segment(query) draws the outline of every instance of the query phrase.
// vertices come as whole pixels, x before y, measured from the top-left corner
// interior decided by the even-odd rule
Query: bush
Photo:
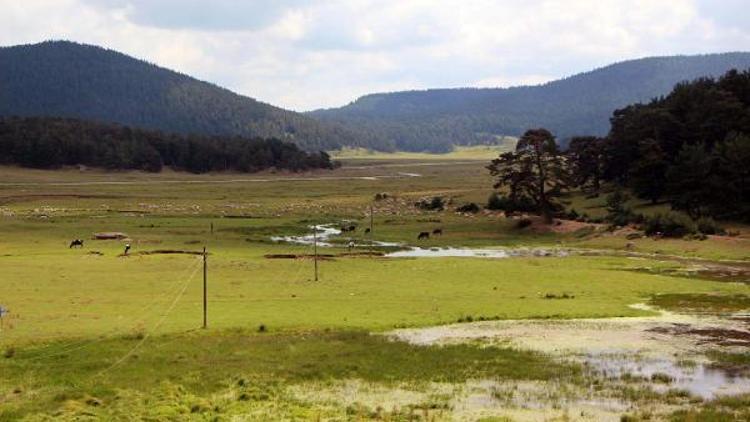
[[[519,219],[516,223],[516,228],[521,229],[523,229],[532,225],[532,220],[531,220],[528,218],[521,218],[523,219]]]
[[[725,234],[726,232],[723,228],[719,226],[717,222],[713,218],[707,217],[701,217],[696,222],[698,231],[706,235],[710,235]]]
[[[620,189],[618,189],[606,197],[606,208],[608,212],[606,220],[614,226],[626,226],[634,219],[634,215],[630,209],[626,204],[630,198],[629,195]]]
[[[480,206],[475,203],[471,202],[473,203],[468,203],[461,206],[456,209],[457,212],[466,213],[476,213],[480,211]]]
[[[489,197],[487,203],[486,208],[490,210],[505,210],[505,200],[496,192],[492,192]]]
[[[567,219],[572,220],[577,220],[581,217],[580,216],[575,209],[571,209],[566,215]]]
[[[421,209],[425,210],[442,211],[445,206],[445,201],[441,196],[437,196],[430,198],[423,198],[416,202],[415,206]]]
[[[509,198],[501,196],[494,191],[489,198],[486,208],[492,210],[501,210],[509,213],[516,212],[537,212],[537,207],[527,198],[522,198],[514,201]]]
[[[697,227],[694,221],[687,215],[680,213],[671,211],[666,213],[660,213],[646,219],[644,229],[645,233],[650,236],[660,234],[666,237],[682,237],[693,234],[697,232]]]

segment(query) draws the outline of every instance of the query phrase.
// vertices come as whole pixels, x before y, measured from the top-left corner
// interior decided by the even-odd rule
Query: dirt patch
[[[94,233],[92,239],[95,240],[120,240],[125,239],[129,237],[126,233],[118,232],[97,232],[99,233]]]
[[[263,258],[270,259],[314,259],[316,255],[310,254],[266,254]],[[333,260],[336,255],[330,254],[318,254],[317,256],[319,260]]]
[[[550,224],[545,223],[542,217],[533,215],[520,215],[522,216],[510,217],[515,220],[527,219],[531,221],[530,230],[536,233],[542,234],[547,233],[568,234],[577,232],[586,229],[591,230],[592,232],[604,226],[603,224],[590,223],[571,220],[556,219]]]
[[[717,342],[706,342],[704,336],[711,334],[717,336],[726,335],[728,341],[745,340],[750,333],[745,330],[742,322],[709,315],[687,315],[662,311],[659,315],[639,317],[559,320],[508,320],[476,322],[424,328],[395,330],[387,334],[401,340],[420,345],[464,343],[478,341],[502,344],[549,353],[562,354],[597,353],[615,351],[661,356],[686,353],[699,353],[717,346]],[[633,308],[657,312],[652,307],[638,303]],[[681,330],[681,335],[674,334],[675,326]]]
[[[702,345],[735,346],[750,346],[750,332],[738,329],[725,328],[721,327],[713,327],[697,328],[688,324],[673,324],[668,326],[654,327],[647,330],[647,331],[675,336],[690,336],[696,338],[697,344]]]
[[[201,251],[176,250],[168,249],[160,249],[162,250],[140,251],[127,254],[129,255],[122,254],[119,256],[129,256],[127,255],[136,256],[150,255],[163,254],[177,254],[200,255],[205,254]]]
[[[371,251],[373,252],[366,251],[368,252],[354,252],[340,253],[335,256],[342,257],[381,257],[385,256],[385,252]]]
[[[648,267],[627,269],[627,271],[631,271],[679,277],[692,277],[705,280],[725,282],[737,282],[746,284],[750,284],[750,268],[746,265],[733,264],[732,265],[708,262],[702,262],[700,263],[692,263],[683,267],[671,268],[654,268]],[[679,262],[688,262],[681,260],[676,260]]]
[[[13,203],[26,202],[35,200],[72,198],[77,199],[111,199],[122,198],[122,196],[104,195],[93,195],[71,194],[47,194],[43,193],[41,194],[19,194],[0,197],[0,205],[5,205]]]

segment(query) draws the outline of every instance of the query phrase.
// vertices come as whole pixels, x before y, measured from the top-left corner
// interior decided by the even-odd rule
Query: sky
[[[732,51],[750,51],[750,0],[327,0],[245,0],[0,0],[0,46],[64,39],[106,47],[205,80],[268,103],[299,111],[344,105],[365,94],[400,90],[456,87],[500,87],[541,83],[624,60],[657,55],[696,54]]]

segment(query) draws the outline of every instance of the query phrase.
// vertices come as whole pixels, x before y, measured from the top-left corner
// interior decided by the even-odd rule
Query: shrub
[[[490,210],[505,210],[505,200],[496,192],[492,192],[489,197],[487,203],[486,208]]]
[[[537,212],[537,207],[527,198],[522,198],[515,200],[509,199],[511,198],[501,196],[494,191],[489,198],[486,208],[492,210],[499,210],[506,211],[506,213],[510,213],[518,211],[525,212]]]
[[[620,189],[618,189],[606,197],[606,208],[608,212],[605,220],[615,226],[626,226],[633,220],[634,215],[626,203],[630,199],[629,195]]]
[[[532,225],[532,220],[531,220],[528,218],[520,218],[516,223],[516,228],[521,229],[523,229]]]
[[[671,211],[664,213],[659,213],[650,218],[646,219],[644,230],[647,235],[652,235],[661,234],[666,237],[682,237],[696,233],[697,227],[694,221],[688,216],[681,213]]]
[[[480,211],[480,206],[475,203],[471,202],[473,203],[468,203],[461,206],[456,209],[457,212],[466,213],[476,213]]]
[[[444,209],[445,205],[445,201],[441,196],[436,196],[431,198],[423,198],[416,202],[415,206],[421,209],[426,210],[440,211]]]
[[[726,234],[725,230],[721,227],[718,224],[713,218],[707,217],[701,217],[696,222],[698,231],[706,235]]]
[[[572,220],[578,220],[580,216],[575,209],[571,209],[566,215],[567,219]]]

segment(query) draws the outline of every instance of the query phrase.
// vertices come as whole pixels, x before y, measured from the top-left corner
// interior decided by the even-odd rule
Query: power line
[[[179,300],[184,294],[185,291],[197,272],[198,268],[196,268],[184,284],[180,291],[174,299],[165,313],[162,317],[152,329],[151,331],[147,332],[139,342],[124,355],[109,367],[96,374],[97,377],[105,374],[118,366],[137,351],[145,342],[163,323],[177,304]]]

